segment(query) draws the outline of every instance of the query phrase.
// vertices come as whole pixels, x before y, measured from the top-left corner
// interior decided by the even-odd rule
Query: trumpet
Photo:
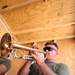
[[[7,51],[10,51],[11,49],[17,49],[29,51],[35,51],[35,50],[43,54],[45,54],[47,53],[41,50],[39,50],[32,48],[31,48],[17,44],[12,44],[12,39],[10,34],[9,33],[5,33],[2,38],[1,41],[1,46],[0,44],[1,51],[2,51],[6,52],[4,53],[5,55]],[[28,59],[32,59],[34,58],[30,55],[17,56],[16,51],[17,50],[14,50],[13,53],[13,57],[16,58]]]

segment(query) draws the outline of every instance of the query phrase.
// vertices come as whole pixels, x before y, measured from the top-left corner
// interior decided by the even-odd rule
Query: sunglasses
[[[51,47],[44,47],[43,49],[44,51],[48,50],[49,51],[54,51],[52,50],[58,51]]]

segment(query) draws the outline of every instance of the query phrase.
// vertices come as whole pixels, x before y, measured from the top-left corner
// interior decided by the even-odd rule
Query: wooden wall
[[[59,47],[58,54],[56,60],[56,62],[59,62],[57,63],[61,62],[67,64],[69,66],[71,74],[69,75],[75,75],[75,70],[74,72],[75,68],[74,66],[75,64],[75,38],[73,39],[68,39],[58,40],[56,41]],[[20,68],[26,61],[27,60],[17,59],[12,58],[11,62],[12,60],[12,67],[8,73],[7,75],[17,75],[17,73]],[[41,50],[44,46],[44,44],[47,42],[38,42],[38,45]],[[25,45],[30,47],[32,46],[30,45]],[[27,54],[26,52],[25,54]]]

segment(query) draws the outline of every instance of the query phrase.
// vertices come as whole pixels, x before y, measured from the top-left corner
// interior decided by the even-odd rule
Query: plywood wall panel
[[[59,46],[58,54],[57,59],[56,61],[59,62],[63,61],[62,62],[67,64],[69,66],[71,74],[69,75],[74,75],[75,73],[74,69],[75,69],[74,65],[75,65],[74,61],[75,63],[75,39],[68,39],[66,40],[61,40],[57,41],[57,42]]]

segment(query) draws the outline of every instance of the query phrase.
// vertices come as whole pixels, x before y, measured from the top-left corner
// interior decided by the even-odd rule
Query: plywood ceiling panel
[[[72,26],[66,26],[55,28],[44,30],[34,32],[30,32],[22,35],[16,36],[20,44],[23,43],[27,43],[36,41],[37,42],[42,41],[46,40],[44,41],[51,40],[55,39],[55,40],[69,38],[74,38],[75,36],[75,25],[70,25]]]
[[[75,25],[75,9],[74,11],[75,7],[74,0],[68,0],[70,1],[64,0],[66,1],[60,0],[1,0],[0,3],[1,4],[0,7],[0,12],[6,22],[8,26],[12,32],[13,36],[15,36],[18,40],[20,43],[38,41],[42,41],[43,38],[43,42],[44,41],[48,39],[49,40],[57,38],[60,39],[60,38],[62,39],[68,37],[66,38],[70,37],[69,38],[73,37],[74,39],[74,34],[73,30],[74,30],[73,26],[70,25]],[[8,5],[8,7],[3,9],[2,10],[2,6],[5,6],[3,5]],[[52,36],[50,37],[50,39],[48,35]],[[57,34],[57,37],[54,35]],[[50,33],[46,33],[48,32],[52,32]],[[47,37],[45,36],[46,34],[47,36]],[[65,30],[66,32],[63,31]],[[52,33],[53,33],[53,35],[51,34]],[[60,35],[63,34],[62,36]],[[61,33],[58,33],[59,32]]]

